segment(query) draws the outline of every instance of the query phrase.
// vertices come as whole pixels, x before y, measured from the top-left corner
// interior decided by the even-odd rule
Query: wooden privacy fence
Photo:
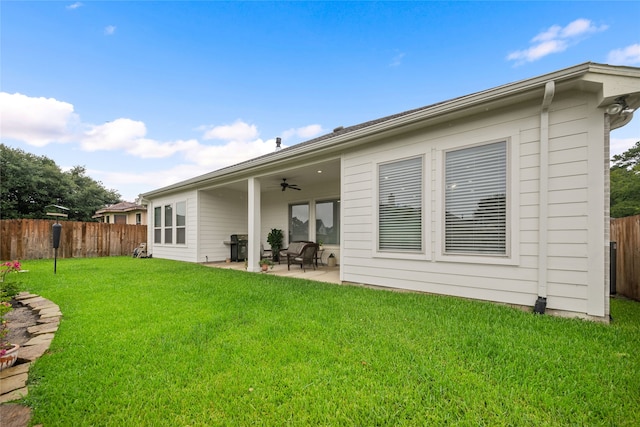
[[[627,217],[611,220],[610,237],[611,242],[616,242],[616,292],[621,295],[640,301],[640,215],[635,216]]]
[[[57,253],[58,258],[73,258],[130,255],[139,244],[147,241],[147,225],[136,225],[114,224],[67,221],[61,221],[62,229],[60,246]],[[26,260],[33,259],[54,258],[54,250],[52,246],[52,227],[54,220],[22,219],[18,220],[0,220],[0,260]]]

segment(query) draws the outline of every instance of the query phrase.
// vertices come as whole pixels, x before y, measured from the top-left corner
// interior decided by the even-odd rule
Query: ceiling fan
[[[282,191],[284,191],[288,188],[294,190],[302,190],[295,184],[290,184],[285,181],[287,181],[286,178],[283,178],[283,182],[281,183],[280,184],[282,188]]]

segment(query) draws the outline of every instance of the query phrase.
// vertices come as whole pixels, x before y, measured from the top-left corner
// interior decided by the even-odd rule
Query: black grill
[[[231,253],[230,257],[232,262],[245,261],[247,258],[247,252],[248,236],[246,235],[232,234],[230,237],[230,241]]]

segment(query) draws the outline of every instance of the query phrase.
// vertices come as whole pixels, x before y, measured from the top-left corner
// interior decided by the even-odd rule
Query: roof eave
[[[339,132],[334,136],[329,136],[313,143],[301,143],[273,153],[221,169],[142,194],[143,198],[147,199],[161,195],[191,189],[206,181],[225,178],[232,178],[240,173],[244,174],[268,165],[271,167],[308,153],[316,154],[328,149],[337,151],[366,140],[370,136],[406,127],[415,123],[438,117],[443,117],[499,100],[529,93],[531,97],[536,96],[537,91],[542,91],[547,82],[553,81],[557,84],[582,77],[590,72],[598,74],[625,75],[637,78],[640,74],[637,68],[612,66],[588,62],[536,77],[507,84],[426,107],[351,131],[343,133]]]

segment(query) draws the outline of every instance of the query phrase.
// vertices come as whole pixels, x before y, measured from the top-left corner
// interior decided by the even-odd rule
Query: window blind
[[[418,252],[422,251],[422,190],[423,186],[422,167],[422,157],[408,159],[379,165],[378,175],[379,181],[378,189],[379,193],[378,220],[378,248],[383,251],[388,250]]]
[[[506,178],[507,172],[506,141],[450,151],[445,154],[445,252],[452,253],[506,254]]]

